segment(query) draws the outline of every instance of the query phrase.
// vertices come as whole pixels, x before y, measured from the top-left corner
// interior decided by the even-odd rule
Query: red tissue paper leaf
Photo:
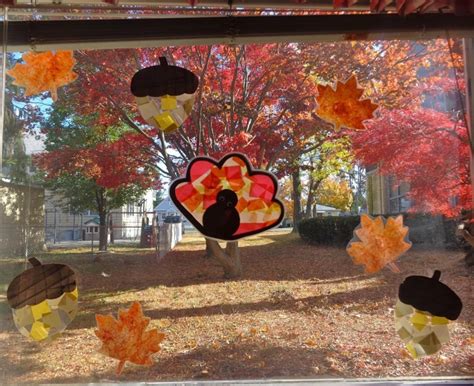
[[[280,223],[284,215],[283,205],[276,197],[278,186],[277,180],[271,173],[260,170],[254,170],[245,156],[239,153],[230,153],[218,161],[207,157],[195,157],[188,166],[185,177],[175,180],[170,187],[170,197],[183,215],[202,233],[208,237],[230,241],[256,234],[276,226]],[[240,221],[237,229],[224,237],[220,237],[210,234],[204,220],[206,211],[217,202],[218,193],[224,190],[231,190],[237,196],[235,207]]]

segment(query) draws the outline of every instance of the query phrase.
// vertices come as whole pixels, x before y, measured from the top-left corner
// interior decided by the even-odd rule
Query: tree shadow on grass
[[[150,367],[140,367],[128,363],[122,374],[118,376],[112,371],[94,374],[93,376],[61,377],[38,379],[37,383],[85,383],[93,381],[97,382],[150,381],[218,380],[247,379],[264,379],[322,377],[340,377],[344,374],[331,368],[331,364],[327,359],[328,351],[316,348],[300,348],[282,347],[266,345],[263,341],[261,345],[238,342],[232,342],[219,348],[207,347],[199,347],[188,352],[167,356],[160,354],[156,355],[155,363]],[[104,361],[113,361],[112,359],[104,357]]]
[[[276,242],[269,244],[253,246],[249,245],[241,247],[241,258],[244,269],[243,275],[239,278],[230,280],[224,278],[221,266],[214,259],[203,258],[204,250],[189,250],[178,249],[167,254],[164,259],[158,261],[153,254],[126,256],[106,256],[99,262],[83,266],[79,263],[71,262],[71,266],[78,273],[81,284],[88,290],[95,289],[117,291],[138,290],[161,285],[172,287],[184,287],[189,285],[217,283],[243,280],[262,281],[287,281],[312,279],[325,280],[338,280],[342,278],[354,279],[361,276],[361,267],[355,267],[343,249],[316,247],[308,246],[297,240],[289,242],[283,238],[283,243]],[[279,235],[271,236],[277,240]]]
[[[344,292],[323,294],[296,299],[274,300],[271,299],[255,302],[228,303],[198,307],[192,307],[175,309],[171,308],[148,309],[143,303],[145,315],[154,319],[168,319],[173,320],[181,318],[196,317],[208,317],[214,315],[226,315],[252,313],[264,311],[288,311],[298,313],[304,313],[316,311],[320,312],[336,305],[353,304],[355,299],[361,299],[357,303],[358,307],[370,310],[373,304],[378,304],[382,300],[388,300],[386,293],[388,292],[379,286],[366,287]],[[130,303],[116,302],[109,302],[101,303],[88,302],[86,308],[82,309],[68,328],[69,329],[76,329],[91,328],[95,326],[95,313],[116,315],[118,310],[129,307]],[[389,299],[395,298],[396,292],[394,296]]]
[[[40,371],[43,367],[33,361],[27,360],[23,360],[19,361],[18,359],[38,352],[39,348],[34,345],[30,345],[30,346],[22,350],[21,355],[18,355],[18,358],[14,359],[10,357],[10,353],[7,347],[2,347],[0,350],[1,361],[0,362],[0,384],[17,384],[18,382],[15,378],[29,372],[36,371]]]

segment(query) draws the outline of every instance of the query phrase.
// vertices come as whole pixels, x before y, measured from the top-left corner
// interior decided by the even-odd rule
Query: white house
[[[92,211],[86,211],[82,213],[72,213],[64,209],[66,200],[53,192],[46,190],[45,195],[45,230],[47,242],[56,242],[74,240],[90,240],[91,238],[98,239],[98,214]],[[137,203],[130,203],[120,208],[113,209],[108,220],[112,219],[112,223],[114,230],[114,239],[139,239],[141,231],[142,217],[145,212],[151,226],[153,214],[153,202],[155,195],[154,190],[148,190]],[[95,223],[97,223],[97,236],[95,228]]]
[[[160,225],[164,222],[165,217],[170,216],[180,216],[183,222],[183,227],[188,228],[193,228],[192,224],[183,217],[172,201],[170,197],[166,197],[160,204],[155,207],[155,211],[157,215],[157,220]]]
[[[319,216],[339,216],[341,212],[341,210],[336,208],[319,204],[317,204],[316,207],[316,215]]]

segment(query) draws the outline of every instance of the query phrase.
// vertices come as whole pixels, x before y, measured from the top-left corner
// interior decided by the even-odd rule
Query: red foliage
[[[35,157],[36,164],[47,173],[47,178],[54,179],[66,173],[71,174],[79,173],[87,178],[93,179],[99,186],[110,189],[115,189],[128,186],[132,184],[141,186],[143,188],[156,187],[157,176],[153,169],[148,166],[153,162],[153,158],[149,151],[149,142],[141,135],[133,133],[126,133],[119,140],[112,142],[102,142],[93,147],[78,148],[65,147],[61,149],[40,154]]]
[[[411,211],[416,211],[450,216],[457,215],[462,208],[471,208],[472,192],[469,174],[469,157],[470,147],[466,129],[461,122],[454,122],[444,113],[429,109],[405,110],[383,111],[380,117],[367,123],[368,130],[364,132],[354,132],[352,138],[356,157],[366,165],[378,164],[380,173],[384,175],[393,175],[400,181],[408,182],[411,186],[408,196],[412,201]]]

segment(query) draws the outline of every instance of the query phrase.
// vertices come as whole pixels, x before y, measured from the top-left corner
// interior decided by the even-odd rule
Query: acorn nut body
[[[42,341],[51,339],[63,332],[76,315],[78,308],[78,291],[74,271],[66,265],[58,264],[42,264],[35,257],[28,260],[34,266],[13,279],[8,288],[7,293],[8,302],[12,310],[14,323],[21,334],[36,341]]]
[[[434,354],[440,350],[444,344],[449,341],[449,331],[448,326],[451,320],[456,320],[462,310],[462,303],[459,297],[447,286],[439,281],[441,272],[436,270],[432,278],[421,276],[411,276],[406,278],[399,288],[399,296],[395,308],[395,325],[398,334],[405,344],[411,356],[415,358]]]

